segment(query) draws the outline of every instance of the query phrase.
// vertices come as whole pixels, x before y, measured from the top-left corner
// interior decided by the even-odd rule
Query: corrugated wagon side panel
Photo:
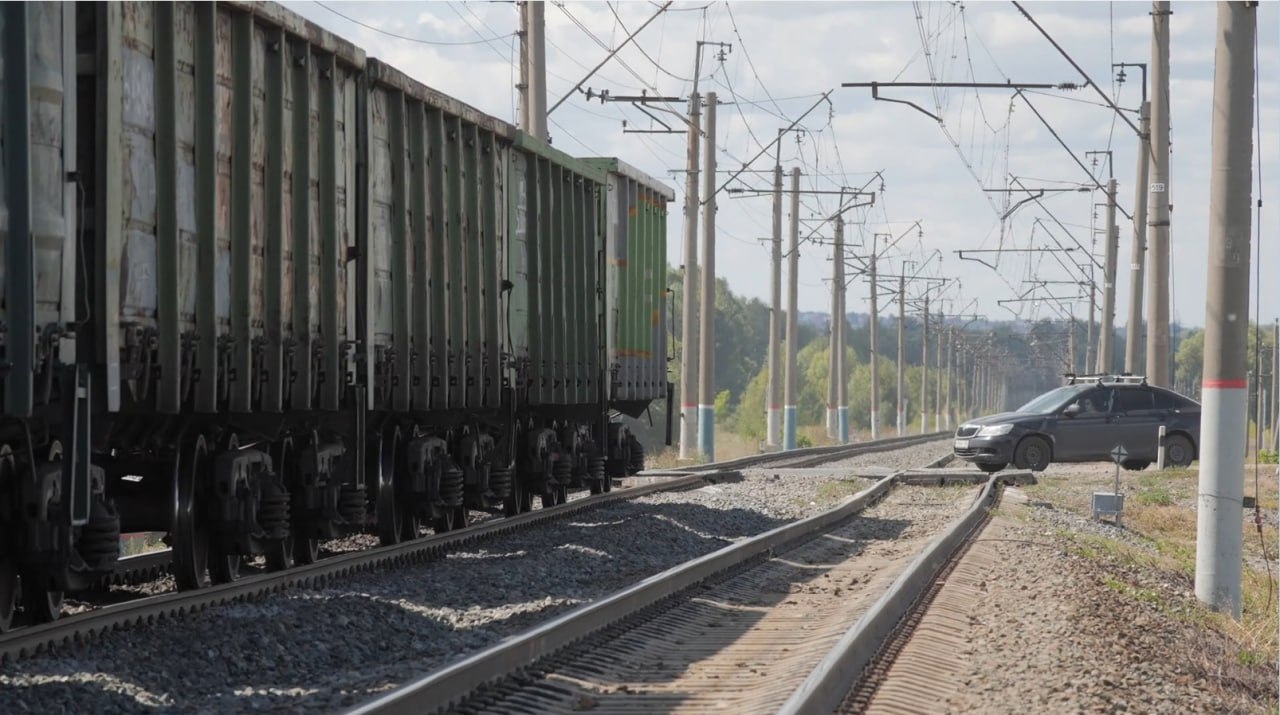
[[[76,216],[76,186],[66,178],[76,170],[74,6],[58,3],[10,3],[0,9],[0,147],[0,250],[0,316],[7,330],[3,356],[8,365],[3,386],[4,414],[22,416],[30,414],[33,403],[43,400],[35,380],[38,368],[37,333],[74,321],[74,241]]]
[[[160,359],[155,407],[164,413],[189,408],[199,411],[274,412],[289,408],[309,408],[317,384],[326,410],[339,408],[340,348],[348,336],[346,250],[354,238],[354,210],[347,198],[355,167],[355,77],[364,60],[359,52],[283,9],[267,5],[122,3],[104,13],[120,20],[103,47],[110,53],[112,33],[118,32],[121,73],[118,101],[108,92],[104,114],[120,111],[121,129],[99,150],[109,178],[122,185],[120,241],[102,240],[98,282],[116,286],[112,269],[119,265],[118,308],[104,304],[107,361],[154,330]],[[134,380],[131,398],[146,401],[149,376],[135,365],[123,377]],[[314,362],[328,379],[322,384],[313,373],[312,337],[323,338]]]
[[[673,195],[670,189],[615,158],[585,159],[588,164],[604,170],[608,174],[609,193],[602,203],[607,213],[607,256],[606,315],[609,369],[616,370],[609,387],[610,400],[619,401],[649,401],[665,397],[666,381],[666,205]]]

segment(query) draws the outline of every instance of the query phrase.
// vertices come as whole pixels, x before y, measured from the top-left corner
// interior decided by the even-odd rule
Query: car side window
[[[1080,406],[1079,416],[1095,416],[1107,414],[1110,408],[1110,389],[1096,388],[1085,392],[1074,402]]]
[[[1115,396],[1113,408],[1114,413],[1128,413],[1148,411],[1153,409],[1153,398],[1150,390],[1142,388],[1128,388],[1115,390]]]
[[[1153,409],[1160,410],[1168,410],[1173,409],[1177,406],[1175,397],[1169,393],[1159,390],[1153,390]]]

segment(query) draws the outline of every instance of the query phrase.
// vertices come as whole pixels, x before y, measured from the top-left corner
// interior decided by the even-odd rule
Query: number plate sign
[[[967,449],[969,444],[969,440],[965,439],[957,439],[954,443],[954,448],[960,450]]]

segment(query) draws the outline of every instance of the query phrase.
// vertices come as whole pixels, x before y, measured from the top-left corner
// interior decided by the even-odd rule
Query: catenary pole
[[[1273,414],[1271,422],[1272,434],[1272,449],[1280,453],[1280,319],[1277,319],[1273,326],[1273,346],[1274,350],[1272,364],[1272,398]]]
[[[837,325],[837,318],[839,311],[839,293],[837,284],[841,259],[839,251],[835,246],[833,241],[833,252],[831,286],[831,296],[829,330],[829,342],[826,427],[826,431],[828,439],[834,439],[837,434],[837,382],[838,362],[837,347],[839,343],[839,333]]]
[[[1137,160],[1135,205],[1133,223],[1130,272],[1130,299],[1126,331],[1125,372],[1138,374],[1138,359],[1143,343],[1143,297],[1145,274],[1147,219],[1147,203],[1149,179],[1150,153],[1150,101],[1144,101],[1140,109],[1140,140]]]
[[[1198,494],[1195,590],[1197,597],[1215,610],[1241,618],[1243,476],[1248,416],[1247,355],[1250,275],[1251,185],[1254,94],[1254,45],[1256,30],[1255,3],[1223,2],[1217,4],[1217,40],[1212,108],[1212,143],[1209,208],[1209,240],[1202,404],[1202,435]]]
[[[1145,375],[1149,383],[1161,386],[1170,386],[1169,261],[1170,257],[1169,152],[1170,87],[1169,72],[1169,25],[1170,3],[1166,0],[1153,1],[1152,75],[1151,127],[1152,139],[1149,230],[1146,365]]]
[[[540,1],[535,2],[527,0],[521,4],[523,83],[522,130],[546,142],[549,138],[547,127],[545,35],[545,3]]]
[[[699,415],[698,423],[699,439],[699,450],[706,460],[715,461],[715,376],[715,306],[716,284],[715,259],[716,226],[715,222],[716,204],[715,190],[716,152],[716,92],[707,92],[706,97],[705,136],[703,160],[703,189],[706,195],[703,211],[702,273],[701,277]]]
[[[898,436],[904,436],[906,432],[906,410],[904,384],[905,323],[905,276],[899,276],[899,282],[898,301],[899,305],[898,328],[897,363],[897,418],[896,427]]]
[[[779,359],[782,312],[781,305],[782,221],[782,170],[780,164],[775,164],[774,170],[771,284],[771,306],[768,351],[768,380],[766,438],[766,445],[773,447],[780,444],[780,437],[782,393],[782,380]]]
[[[942,430],[943,393],[945,364],[943,356],[945,344],[944,333],[944,327],[945,322],[943,312],[939,311],[937,323],[937,332],[935,356],[935,366],[938,372],[935,383],[934,420],[934,432]]]
[[[684,234],[684,272],[682,306],[681,419],[680,460],[691,460],[696,453],[697,425],[697,380],[699,373],[699,351],[697,299],[698,292],[697,253],[699,186],[700,97],[695,91],[690,98]]]
[[[923,299],[923,321],[921,351],[922,362],[921,383],[921,399],[920,408],[921,434],[925,434],[927,430],[928,412],[929,405],[928,400],[929,390],[928,386],[929,368],[929,297],[926,293]]]
[[[783,447],[786,451],[795,449],[797,440],[796,405],[798,380],[796,358],[796,342],[798,338],[797,306],[798,300],[798,267],[800,172],[799,167],[793,167],[791,174],[791,204],[790,231],[788,249],[788,292],[786,338],[786,353],[785,368],[786,378],[784,412],[784,436]]]
[[[1110,373],[1114,367],[1114,355],[1115,284],[1118,255],[1118,228],[1115,222],[1117,184],[1114,178],[1108,180],[1107,187],[1106,226],[1105,233],[1103,303],[1100,319],[1099,345],[1096,373]]]
[[[870,311],[869,340],[871,383],[870,410],[870,429],[872,440],[879,439],[879,409],[880,401],[879,378],[878,326],[877,242],[877,238],[873,233],[872,240],[872,248],[869,258]]]
[[[847,444],[849,440],[849,427],[847,390],[848,378],[845,353],[847,344],[846,327],[846,296],[844,254],[844,219],[840,216],[836,216],[835,237],[837,261],[837,274],[836,287],[838,295],[838,306],[835,323],[838,330],[837,351],[837,436],[840,444]]]

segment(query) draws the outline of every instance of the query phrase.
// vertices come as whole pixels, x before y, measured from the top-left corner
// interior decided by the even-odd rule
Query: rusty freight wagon
[[[670,394],[666,371],[665,216],[671,190],[617,159],[576,159],[365,54],[363,50],[273,3],[12,3],[3,8],[3,178],[0,211],[5,379],[0,447],[0,627],[11,626],[20,581],[26,622],[56,618],[63,592],[83,588],[116,568],[120,532],[165,532],[172,547],[172,570],[183,589],[236,579],[245,556],[262,555],[272,570],[316,560],[322,539],[369,530],[387,544],[465,525],[470,510],[519,511],[564,501],[569,488],[609,489],[611,477],[643,468],[643,447],[610,416],[638,414]]]

